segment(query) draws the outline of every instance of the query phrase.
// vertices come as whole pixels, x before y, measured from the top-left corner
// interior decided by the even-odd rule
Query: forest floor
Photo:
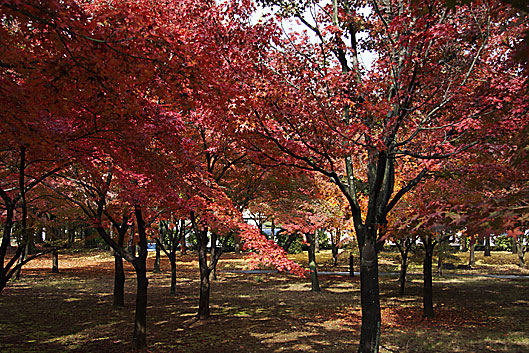
[[[149,253],[149,270],[148,340],[149,350],[153,352],[353,352],[359,339],[361,318],[360,314],[359,277],[320,275],[321,293],[310,292],[310,281],[285,274],[248,274],[221,272],[212,284],[211,301],[212,319],[198,322],[195,317],[198,303],[198,267],[195,254],[178,257],[177,296],[169,295],[170,270],[168,261],[162,258],[162,273],[152,273],[154,253]],[[51,274],[51,258],[47,256],[33,261],[24,268],[21,280],[10,283],[0,296],[0,352],[132,352],[131,342],[133,326],[135,282],[133,268],[127,264],[126,307],[121,309],[112,308],[113,260],[108,251],[93,250],[60,255],[59,274]],[[395,277],[382,277],[380,283],[382,318],[381,352],[529,352],[529,279],[498,279],[482,277],[457,277],[450,274],[469,271],[445,271],[445,277],[434,277],[434,302],[436,317],[431,320],[422,320],[422,278],[412,276],[404,296],[398,296],[398,284]],[[471,272],[527,274],[527,269],[517,269],[515,255],[493,252],[491,259],[477,255],[477,264]],[[338,268],[332,268],[328,250],[317,255],[322,269],[346,271],[346,254],[341,255]],[[245,267],[241,255],[224,254],[219,269],[240,269]],[[381,272],[397,270],[397,253],[381,253]],[[455,254],[451,262],[460,263],[467,261],[464,255]],[[418,259],[412,257],[411,272],[419,272]],[[301,262],[306,262],[306,253],[292,256]]]

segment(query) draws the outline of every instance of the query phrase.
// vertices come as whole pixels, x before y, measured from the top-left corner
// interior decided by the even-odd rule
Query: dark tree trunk
[[[516,242],[517,246],[516,246],[518,258],[519,260],[518,266],[520,267],[524,267],[525,265],[524,255],[525,255],[524,249],[523,238],[521,237],[520,236]]]
[[[25,259],[27,251],[27,244],[20,244],[19,246],[22,250],[22,251],[18,259],[18,263],[16,264],[20,265]],[[21,267],[19,267],[15,274],[15,279],[16,281],[20,280],[21,272]]]
[[[288,253],[288,251],[291,245],[295,239],[297,235],[296,233],[292,233],[290,234],[289,234],[287,239],[283,247],[284,251]]]
[[[331,244],[332,262],[332,266],[335,267],[338,265],[338,247],[335,245]]]
[[[91,241],[89,233],[89,230],[86,228],[82,230],[83,235],[83,239],[84,245],[83,243],[84,248],[90,248],[91,246]]]
[[[210,316],[210,287],[209,272],[206,267],[206,269],[200,268],[200,293],[199,300],[198,319],[201,320],[208,319]]]
[[[180,241],[180,250],[182,255],[186,255],[187,250],[186,246],[185,235],[185,231]]]
[[[311,234],[306,234],[307,240],[309,241],[308,252],[308,259],[310,271],[311,283],[311,291],[318,292],[321,290],[319,284],[316,259],[315,254],[315,250],[316,236]]]
[[[235,248],[235,252],[236,254],[240,254],[241,248],[241,239],[239,235],[234,235]],[[286,249],[285,251],[287,251]]]
[[[72,247],[75,241],[75,231],[76,230],[72,229],[67,232],[68,236],[68,238],[67,247],[70,248]]]
[[[380,311],[379,285],[378,276],[378,260],[375,246],[377,227],[369,227],[363,226],[356,229],[360,247],[360,272],[362,317],[361,334],[358,353],[368,353],[378,352],[380,340],[381,312]]]
[[[512,239],[512,254],[517,254],[517,241],[514,237],[510,238]]]
[[[147,292],[148,282],[146,274],[147,242],[145,226],[140,207],[136,206],[135,208],[135,212],[139,237],[139,248],[138,255],[133,263],[136,272],[137,280],[136,310],[135,315],[135,321],[133,337],[133,342],[137,351],[145,351],[147,346],[146,335],[146,322],[147,300]]]
[[[147,346],[146,337],[146,322],[147,300],[147,293],[148,281],[146,275],[146,267],[139,264],[135,267],[137,279],[137,287],[136,304],[135,321],[133,337],[133,342],[136,349],[140,351],[145,350]]]
[[[210,317],[210,308],[209,304],[210,300],[210,281],[209,279],[210,273],[207,262],[207,230],[198,230],[197,233],[199,262],[200,278],[200,285],[199,292],[200,290],[199,300],[198,319],[201,320],[206,319]]]
[[[467,238],[465,237],[460,239],[460,251],[462,252],[466,252],[468,249],[467,242]]]
[[[433,296],[432,273],[432,267],[433,251],[435,244],[431,236],[426,237],[428,238],[423,239],[425,252],[423,263],[424,288],[423,295],[423,317],[428,318],[434,318],[433,301]]]
[[[443,266],[442,257],[440,253],[439,252],[438,261],[438,276],[441,277],[443,276]]]
[[[176,258],[174,253],[169,257],[171,268],[171,282],[170,293],[173,295],[177,294],[176,293],[176,268],[177,270],[176,263]]]
[[[55,249],[53,249],[41,252],[28,257],[21,263],[13,267],[13,266],[18,258],[19,260],[23,247],[18,247],[15,254],[11,259],[0,274],[0,293],[5,287],[7,283],[12,277],[20,268],[22,266],[29,261],[38,257],[45,254],[49,253]]]
[[[176,293],[176,252],[180,243],[181,245],[181,250],[185,248],[184,244],[185,240],[185,221],[181,220],[179,223],[179,227],[171,229],[169,228],[168,223],[160,222],[160,234],[163,235],[167,242],[167,249],[159,238],[155,238],[157,247],[165,253],[169,260],[171,268],[171,280],[170,293],[174,296]]]
[[[332,262],[332,266],[335,267],[337,266],[338,262],[338,236],[339,238],[337,229],[336,232],[333,234],[331,234],[331,244]]]
[[[484,256],[491,256],[491,245],[490,236],[487,236],[485,240],[486,241],[485,245]]]
[[[124,292],[125,276],[124,272],[123,259],[119,253],[115,252],[114,251],[115,269],[114,287],[113,294],[113,306],[118,307],[124,307]]]
[[[114,252],[115,268],[114,288],[113,295],[113,307],[124,307],[124,294],[125,276],[122,256],[118,252]],[[122,219],[121,224],[115,223],[114,225],[118,233],[118,240],[117,244],[119,248],[123,248],[125,241],[125,237],[128,230],[128,223],[129,217],[124,214]]]
[[[52,273],[59,273],[59,254],[57,249],[54,249],[52,253]]]
[[[212,263],[214,258],[215,259],[218,255],[218,253],[219,249],[217,247],[217,234],[213,232],[211,235],[211,241],[210,260],[211,258],[210,263]],[[217,280],[216,271],[216,264],[214,264],[213,267],[210,272],[211,280]]]
[[[475,263],[475,243],[472,243],[469,247],[469,266],[473,266]]]
[[[27,255],[32,255],[37,253],[37,249],[35,245],[35,241],[33,232],[32,232],[28,234],[28,240],[26,250]]]
[[[134,239],[135,227],[133,223],[130,227],[130,238],[128,242],[128,251],[134,256],[136,256],[136,247],[134,244]]]
[[[24,224],[27,222],[22,222],[22,228],[23,238],[22,240],[25,245],[21,245],[23,249],[21,255],[18,259],[18,264],[19,266],[14,278],[19,281],[22,267],[21,265],[26,259],[29,255],[33,255],[37,252],[34,243],[33,234],[28,232],[27,225]],[[27,213],[26,215],[25,217],[27,217]]]
[[[414,240],[409,238],[398,240],[396,244],[399,250],[401,257],[400,265],[399,282],[400,286],[399,287],[399,295],[405,295],[406,274],[407,276],[408,258],[409,251],[413,244]]]
[[[334,267],[338,266],[338,247],[334,241],[332,241],[331,244],[332,262],[332,267]]]
[[[161,272],[160,265],[160,248],[158,244],[156,244],[155,257],[153,273],[159,273]]]
[[[5,264],[5,259],[7,252],[7,250],[10,245],[11,238],[11,234],[13,223],[14,212],[8,201],[6,200],[3,201],[7,204],[6,217],[4,221],[2,240],[0,247],[0,294],[5,286],[8,280],[8,273],[10,269],[9,262],[7,267]]]
[[[401,258],[400,268],[399,279],[399,293],[401,296],[405,294],[405,286],[406,282],[407,266],[408,266],[407,259],[407,254]]]
[[[26,255],[30,249],[29,245],[30,241],[29,236],[27,229],[27,208],[25,188],[25,168],[26,146],[22,145],[20,152],[19,181],[20,197],[20,202],[22,211],[21,230],[22,236],[22,240],[19,246],[25,247],[19,259],[19,266],[24,260]],[[19,280],[22,266],[20,266],[17,271],[15,276],[17,280]]]

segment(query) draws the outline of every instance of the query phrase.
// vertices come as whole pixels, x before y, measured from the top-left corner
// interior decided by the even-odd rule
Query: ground
[[[196,255],[191,254],[179,257],[177,296],[169,295],[169,263],[163,259],[161,274],[149,273],[148,342],[151,352],[353,352],[359,339],[360,317],[359,279],[345,276],[320,276],[322,292],[312,294],[308,280],[282,274],[247,274],[219,272],[219,279],[212,284],[211,303],[213,317],[206,321],[197,321],[195,317],[198,301],[198,275]],[[133,326],[135,282],[132,268],[127,265],[126,308],[116,309],[112,308],[113,260],[108,252],[99,250],[60,255],[60,274],[51,274],[51,257],[37,259],[23,270],[23,278],[17,282],[11,282],[0,296],[0,352],[132,352],[131,339]],[[397,294],[397,283],[395,277],[382,277],[380,285],[382,313],[381,352],[529,352],[529,280],[453,276],[454,270],[434,280],[435,319],[426,322],[421,316],[422,286],[421,277],[412,277],[404,297]],[[482,272],[504,272],[528,273],[510,264],[511,254],[493,253],[493,258],[484,258],[479,254],[477,268]],[[239,255],[226,254],[221,261],[220,269],[242,268],[244,263]],[[381,256],[381,270],[390,271],[396,269],[396,253],[388,253]],[[318,257],[323,269],[331,269],[328,252],[321,252]],[[465,261],[464,255],[455,254],[454,262]],[[346,262],[344,253],[339,269],[344,271]],[[153,253],[149,253],[149,269],[153,268]],[[293,257],[305,262],[306,253]],[[416,262],[412,260],[411,271],[417,272]]]

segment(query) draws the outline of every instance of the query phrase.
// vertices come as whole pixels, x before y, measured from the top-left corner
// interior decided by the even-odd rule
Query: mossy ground
[[[342,276],[320,276],[322,292],[312,294],[308,280],[281,274],[264,274],[256,275],[218,272],[219,279],[213,282],[211,297],[212,319],[198,322],[195,317],[198,301],[198,271],[195,256],[190,254],[179,258],[178,269],[177,296],[169,295],[169,263],[163,259],[161,275],[149,272],[148,342],[151,352],[353,352],[359,338],[360,316],[359,279]],[[113,260],[108,252],[93,251],[60,255],[60,274],[51,274],[51,258],[39,259],[27,266],[20,281],[10,283],[0,297],[0,352],[132,352],[131,340],[133,325],[135,283],[132,268],[127,265],[126,308],[118,309],[112,308]],[[529,352],[529,280],[450,276],[434,278],[435,319],[426,321],[421,316],[422,290],[421,278],[414,276],[408,284],[406,296],[397,295],[397,283],[394,277],[382,277],[380,285],[382,313],[382,352]],[[494,252],[492,258],[480,259],[482,268],[471,270],[503,273],[511,271],[525,272],[511,266],[510,254]],[[225,254],[219,269],[242,268],[244,263],[239,255]],[[387,271],[396,269],[396,253],[382,253],[381,268]],[[322,269],[330,269],[330,255],[328,250],[317,255]],[[346,262],[344,255],[337,270],[345,270]],[[418,270],[417,260],[412,259],[412,271]],[[293,257],[306,262],[306,253]],[[149,268],[153,269],[153,257],[149,253]]]

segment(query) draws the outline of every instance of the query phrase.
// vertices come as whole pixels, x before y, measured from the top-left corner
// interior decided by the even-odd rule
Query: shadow
[[[178,267],[177,296],[169,294],[170,274],[167,270],[159,274],[149,272],[148,315],[147,327],[149,352],[354,352],[359,338],[361,318],[358,277],[320,276],[321,293],[310,292],[310,280],[279,274],[261,274],[219,273],[219,279],[211,283],[211,319],[197,321],[199,284],[196,263],[189,257],[188,266]],[[64,268],[56,276],[39,269],[25,272],[22,281],[11,284],[0,297],[0,351],[79,352],[130,352],[134,317],[135,280],[131,268],[127,269],[126,308],[116,309],[111,307],[113,282],[112,261],[79,267]],[[382,352],[529,352],[529,341],[524,333],[529,332],[528,281],[479,278],[437,279],[434,285],[435,320],[422,320],[422,281],[414,279],[408,283],[406,296],[397,296],[398,282],[391,278],[383,278],[380,283],[382,314]]]

